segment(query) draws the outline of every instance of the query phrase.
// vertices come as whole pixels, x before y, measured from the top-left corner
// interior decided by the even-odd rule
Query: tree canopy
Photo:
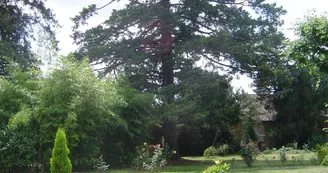
[[[47,35],[48,39],[54,44],[56,44],[54,28],[58,26],[57,22],[55,19],[54,15],[49,8],[45,7],[44,0],[2,0],[0,3],[0,76],[7,75],[9,74],[8,67],[12,63],[18,63],[24,71],[37,62],[35,55],[31,51],[31,43],[35,38],[35,34],[40,31]]]
[[[322,139],[322,131],[326,108],[324,107],[327,100],[327,76],[325,64],[326,62],[326,40],[325,33],[327,29],[327,17],[321,16],[310,14],[298,22],[295,27],[295,32],[299,38],[286,44],[286,48],[281,57],[276,59],[271,65],[261,69],[261,70],[255,81],[257,88],[257,92],[263,99],[267,101],[267,108],[277,111],[275,124],[272,128],[272,137],[279,141],[278,145],[282,145],[297,140],[300,144],[307,143],[318,136]]]
[[[101,72],[105,73],[121,71],[129,78],[132,85],[141,91],[157,91],[184,79],[179,78],[179,73],[183,73],[187,70],[194,68],[198,60],[205,59],[208,65],[216,69],[222,69],[227,68],[231,73],[257,71],[253,68],[265,64],[271,59],[277,58],[277,51],[281,49],[283,36],[277,29],[282,23],[279,17],[286,12],[281,8],[275,5],[266,3],[262,0],[249,0],[245,1],[227,0],[202,0],[192,1],[182,0],[178,1],[162,0],[154,1],[131,1],[122,9],[113,11],[108,20],[97,26],[84,32],[79,31],[79,25],[86,23],[88,18],[100,9],[93,5],[83,9],[81,13],[72,19],[75,24],[73,37],[79,48],[76,54],[81,57],[88,56],[90,61],[96,64],[104,64],[105,66]],[[177,148],[176,137],[168,134],[176,134],[176,120],[165,120],[162,128],[167,128],[164,136],[168,139],[169,143],[173,148]],[[164,102],[172,102],[175,94],[173,91],[165,93]]]

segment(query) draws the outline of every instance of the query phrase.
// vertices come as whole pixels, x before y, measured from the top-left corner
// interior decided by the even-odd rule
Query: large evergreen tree
[[[8,75],[8,65],[11,63],[18,63],[25,70],[30,66],[37,61],[35,55],[30,51],[31,47],[31,41],[35,39],[36,31],[43,31],[48,37],[51,42],[55,43],[55,38],[54,29],[57,25],[57,22],[54,18],[54,16],[50,9],[46,7],[43,0],[1,0],[0,3],[0,76]]]
[[[84,9],[79,15],[73,18],[75,24],[73,37],[79,46],[77,53],[81,56],[87,55],[93,63],[106,65],[102,72],[104,73],[122,71],[128,76],[131,81],[132,85],[143,91],[158,91],[172,85],[177,81],[182,80],[177,77],[187,69],[193,68],[198,60],[203,59],[207,60],[207,64],[215,68],[227,69],[231,72],[251,72],[256,67],[264,65],[277,56],[276,51],[281,47],[282,34],[277,31],[277,27],[281,25],[280,16],[286,12],[274,4],[265,3],[264,0],[198,0],[131,0],[122,10],[114,10],[108,20],[98,26],[81,33],[78,27],[97,11],[104,7],[98,8],[94,4]],[[164,135],[171,147],[177,150],[177,135],[176,118],[164,118],[163,123]],[[174,101],[174,91],[168,91],[161,101],[170,103]]]

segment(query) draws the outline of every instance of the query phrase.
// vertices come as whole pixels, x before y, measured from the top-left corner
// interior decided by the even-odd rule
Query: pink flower
[[[152,144],[148,145],[149,152],[150,151],[151,151],[155,150],[156,146],[157,145],[153,145]]]

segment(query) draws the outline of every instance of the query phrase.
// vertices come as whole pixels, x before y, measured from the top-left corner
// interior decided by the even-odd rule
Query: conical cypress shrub
[[[50,160],[50,169],[51,173],[70,173],[72,167],[71,162],[68,156],[69,154],[69,150],[66,143],[66,135],[64,130],[60,128],[57,130],[56,137],[54,147],[52,153],[52,157]]]

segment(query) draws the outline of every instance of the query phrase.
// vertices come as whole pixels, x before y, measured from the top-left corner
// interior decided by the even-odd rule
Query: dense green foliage
[[[136,155],[135,147],[148,140],[151,132],[151,125],[155,122],[152,117],[154,97],[149,94],[144,94],[134,89],[130,88],[128,83],[123,79],[116,82],[108,78],[99,79],[94,74],[86,61],[76,62],[72,56],[63,57],[61,67],[53,70],[49,75],[43,77],[36,73],[25,73],[18,69],[13,74],[12,80],[0,79],[0,99],[1,103],[0,109],[2,122],[0,139],[1,153],[1,168],[6,171],[23,172],[33,169],[48,170],[56,129],[63,126],[67,131],[68,148],[70,148],[73,170],[89,170],[94,166],[92,160],[99,157],[100,153],[103,153],[105,161],[115,167],[129,164]]]
[[[33,171],[33,166],[31,166],[35,160],[37,152],[35,147],[37,140],[37,136],[35,136],[35,130],[30,127],[31,123],[19,125],[14,128],[7,128],[0,130],[0,153],[1,151],[0,158],[1,162],[0,163],[0,172],[24,172]]]
[[[328,63],[327,50],[325,46],[327,45],[327,36],[326,32],[328,28],[327,24],[328,20],[327,15],[322,15],[308,14],[305,18],[297,23],[296,28],[296,32],[298,36],[297,40],[292,43],[291,49],[290,56],[301,63],[299,64],[313,70],[317,69],[321,71],[319,72],[327,73],[328,66],[327,65]]]
[[[55,140],[54,147],[52,151],[52,156],[50,160],[50,169],[51,173],[70,173],[72,168],[71,162],[69,158],[69,150],[67,146],[67,143],[65,131],[63,129],[59,128],[57,131]]]
[[[267,103],[267,108],[274,110],[277,114],[271,132],[273,139],[277,141],[277,145],[284,145],[295,140],[301,146],[305,143],[309,143],[313,137],[322,135],[323,122],[325,117],[325,103],[327,103],[328,93],[327,86],[328,73],[324,73],[324,62],[326,58],[325,48],[325,35],[323,34],[327,29],[327,18],[323,16],[314,16],[310,15],[296,25],[296,32],[299,38],[288,44],[287,48],[281,57],[272,62],[270,67],[263,68],[256,79],[257,92]],[[311,144],[312,148],[315,145]]]
[[[316,147],[316,151],[319,159],[320,165],[324,160],[325,158],[328,154],[328,144],[323,144],[325,145],[317,145]]]
[[[151,139],[152,128],[156,121],[155,117],[156,113],[154,106],[154,97],[152,94],[142,93],[130,87],[130,85],[125,78],[120,78],[118,82],[114,85],[117,89],[117,93],[121,96],[125,104],[117,106],[115,110],[117,114],[120,118],[118,121],[108,124],[105,130],[106,136],[104,136],[104,142],[101,148],[102,153],[104,154],[104,158],[107,163],[110,163],[111,167],[124,167],[128,166],[136,156],[136,147]]]
[[[42,86],[38,94],[38,101],[37,114],[36,118],[40,125],[40,129],[43,147],[46,151],[52,145],[51,138],[53,138],[57,128],[63,126],[67,131],[69,148],[71,148],[71,156],[73,167],[81,167],[81,169],[92,168],[92,164],[88,161],[95,157],[98,157],[106,129],[108,124],[119,124],[120,118],[115,116],[115,111],[116,105],[121,105],[125,104],[123,99],[118,95],[116,90],[110,80],[103,80],[96,78],[86,62],[74,62],[72,57],[62,58],[64,62],[61,68],[52,72],[50,76],[45,78],[40,85]]]
[[[309,142],[312,136],[317,135],[321,135],[323,126],[325,105],[327,98],[328,91],[326,87],[327,83],[327,76],[323,76],[323,78],[319,78],[315,75],[310,73],[307,69],[303,68],[291,67],[285,75],[290,77],[278,82],[273,86],[276,88],[274,92],[269,98],[272,102],[267,106],[271,106],[277,113],[271,135],[278,141],[277,145],[284,145],[295,140],[298,141],[300,146]]]
[[[174,110],[170,107],[172,111],[171,115],[179,116],[178,122],[181,126],[179,134],[179,144],[182,146],[180,150],[180,155],[202,155],[204,150],[209,146],[213,145],[228,144],[232,146],[235,145],[239,145],[239,141],[235,141],[233,135],[232,126],[238,124],[241,119],[241,109],[240,104],[236,102],[237,96],[233,91],[231,86],[229,83],[231,79],[226,76],[222,76],[214,72],[206,72],[194,69],[185,74],[185,80],[176,86],[178,91],[180,89],[181,96],[174,104]]]

